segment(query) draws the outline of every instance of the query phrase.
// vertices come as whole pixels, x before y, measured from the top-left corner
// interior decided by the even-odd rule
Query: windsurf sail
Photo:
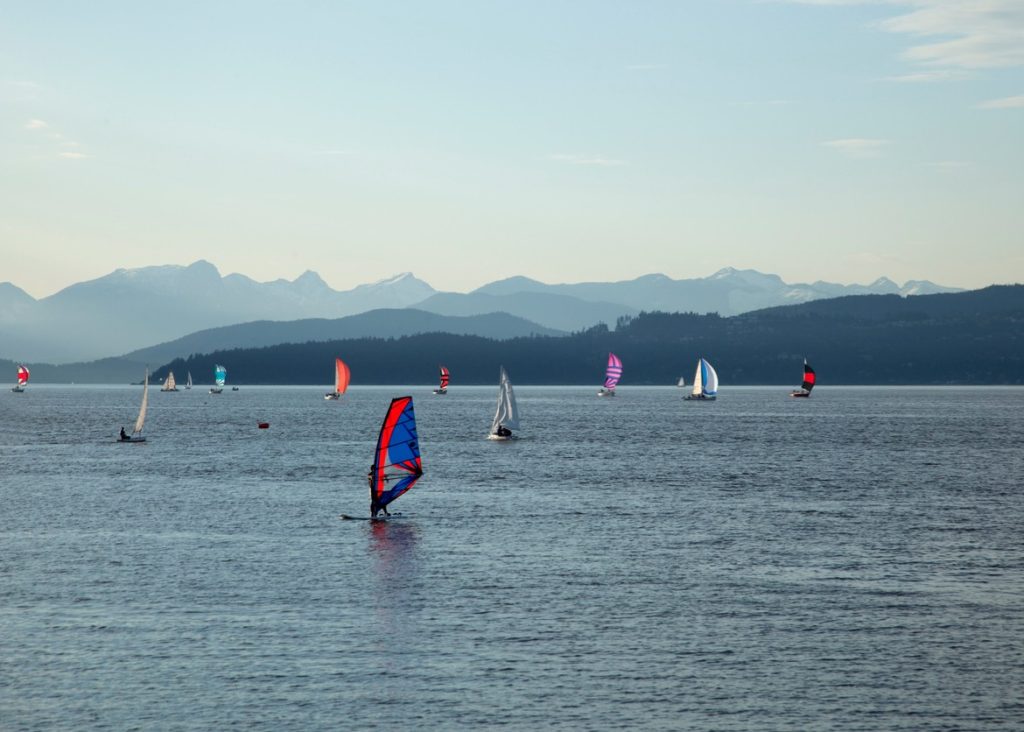
[[[604,388],[607,390],[614,390],[616,387],[622,375],[622,361],[613,353],[609,353]]]
[[[393,398],[379,433],[372,469],[369,474],[371,510],[383,508],[413,487],[423,473],[412,396]]]
[[[133,429],[133,437],[141,435],[144,426],[148,403],[148,368],[144,379],[142,400],[138,416]]]
[[[18,386],[25,386],[29,380],[30,376],[29,370],[23,365],[19,365],[17,368],[17,382]]]
[[[806,359],[804,359],[804,372],[803,381],[801,387],[804,391],[810,393],[814,386],[816,381],[816,375],[814,370],[808,363]]]
[[[344,394],[350,382],[350,371],[348,366],[340,358],[336,358],[335,367],[335,393],[340,394]]]
[[[491,434],[497,434],[499,426],[503,426],[510,430],[520,429],[518,409],[513,389],[505,369],[501,366],[497,408],[491,429]]]
[[[446,390],[449,384],[450,377],[450,373],[448,368],[442,365],[440,368],[440,379],[439,390]]]
[[[216,386],[223,387],[226,381],[227,372],[225,367],[219,364],[216,364],[214,369],[215,381]]]

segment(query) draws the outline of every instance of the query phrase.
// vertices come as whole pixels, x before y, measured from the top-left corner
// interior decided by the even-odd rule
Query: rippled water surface
[[[0,729],[508,729],[943,730],[1024,729],[1024,389],[819,389],[810,400],[788,399],[784,388],[726,388],[717,404],[683,403],[680,389],[622,388],[616,399],[598,399],[592,389],[518,387],[523,438],[510,444],[485,441],[497,389],[461,388],[437,398],[425,388],[354,388],[340,402],[325,402],[317,388],[243,388],[238,392],[151,392],[146,445],[115,445],[116,431],[134,421],[141,388],[31,386],[25,394],[0,393]],[[338,513],[368,514],[364,477],[389,398],[405,393],[414,394],[426,476],[392,507],[403,515],[388,523],[338,520]]]

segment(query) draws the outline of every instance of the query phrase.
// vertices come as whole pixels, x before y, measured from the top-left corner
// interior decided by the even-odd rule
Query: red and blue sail
[[[440,382],[439,389],[444,390],[448,387],[450,379],[450,373],[448,368],[442,365],[440,368]]]
[[[370,476],[370,488],[371,510],[383,508],[410,489],[423,474],[412,396],[406,396],[393,399],[381,428]]]
[[[622,375],[622,361],[613,353],[609,353],[604,388],[608,390],[614,390],[616,387]]]

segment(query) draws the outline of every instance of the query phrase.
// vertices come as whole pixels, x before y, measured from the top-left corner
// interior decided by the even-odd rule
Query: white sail
[[[718,388],[718,378],[717,373],[710,363],[702,359],[706,368],[707,376],[706,382],[703,387],[704,394],[710,396],[716,395]]]
[[[697,365],[693,383],[692,394],[694,396],[700,396],[702,393],[702,385],[701,362],[702,359],[698,359]]]
[[[191,375],[190,370],[187,374],[186,389],[191,389],[193,384]]]
[[[685,381],[684,377],[680,376],[677,383],[677,387],[681,387],[679,388],[685,387]]]
[[[501,368],[497,409],[491,429],[491,434],[496,434],[499,426],[503,426],[511,430],[519,430],[519,413],[513,389],[506,372],[503,367]]]
[[[133,436],[136,436],[140,435],[143,429],[147,410],[148,400],[148,369],[147,369],[144,380],[143,391],[143,396],[139,412],[133,431]]]
[[[164,384],[163,389],[165,391],[169,391],[176,390],[176,381],[173,372],[169,372]]]

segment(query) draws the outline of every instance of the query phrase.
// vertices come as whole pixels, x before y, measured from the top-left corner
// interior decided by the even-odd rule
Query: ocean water
[[[486,441],[497,388],[458,388],[439,398],[424,387],[354,388],[338,402],[324,402],[321,388],[243,388],[237,392],[151,392],[146,445],[115,444],[118,427],[134,422],[141,387],[30,386],[25,394],[0,393],[0,730],[242,729],[253,730],[370,729],[1020,730],[1024,720],[1024,388],[819,388],[809,400],[791,400],[783,388],[724,388],[717,403],[685,403],[680,388],[622,388],[615,399],[597,399],[595,389],[520,387],[521,439],[507,444]],[[425,471],[423,480],[391,507],[403,515],[390,522],[339,521],[338,514],[368,514],[365,480],[381,419],[392,395],[414,395]]]

